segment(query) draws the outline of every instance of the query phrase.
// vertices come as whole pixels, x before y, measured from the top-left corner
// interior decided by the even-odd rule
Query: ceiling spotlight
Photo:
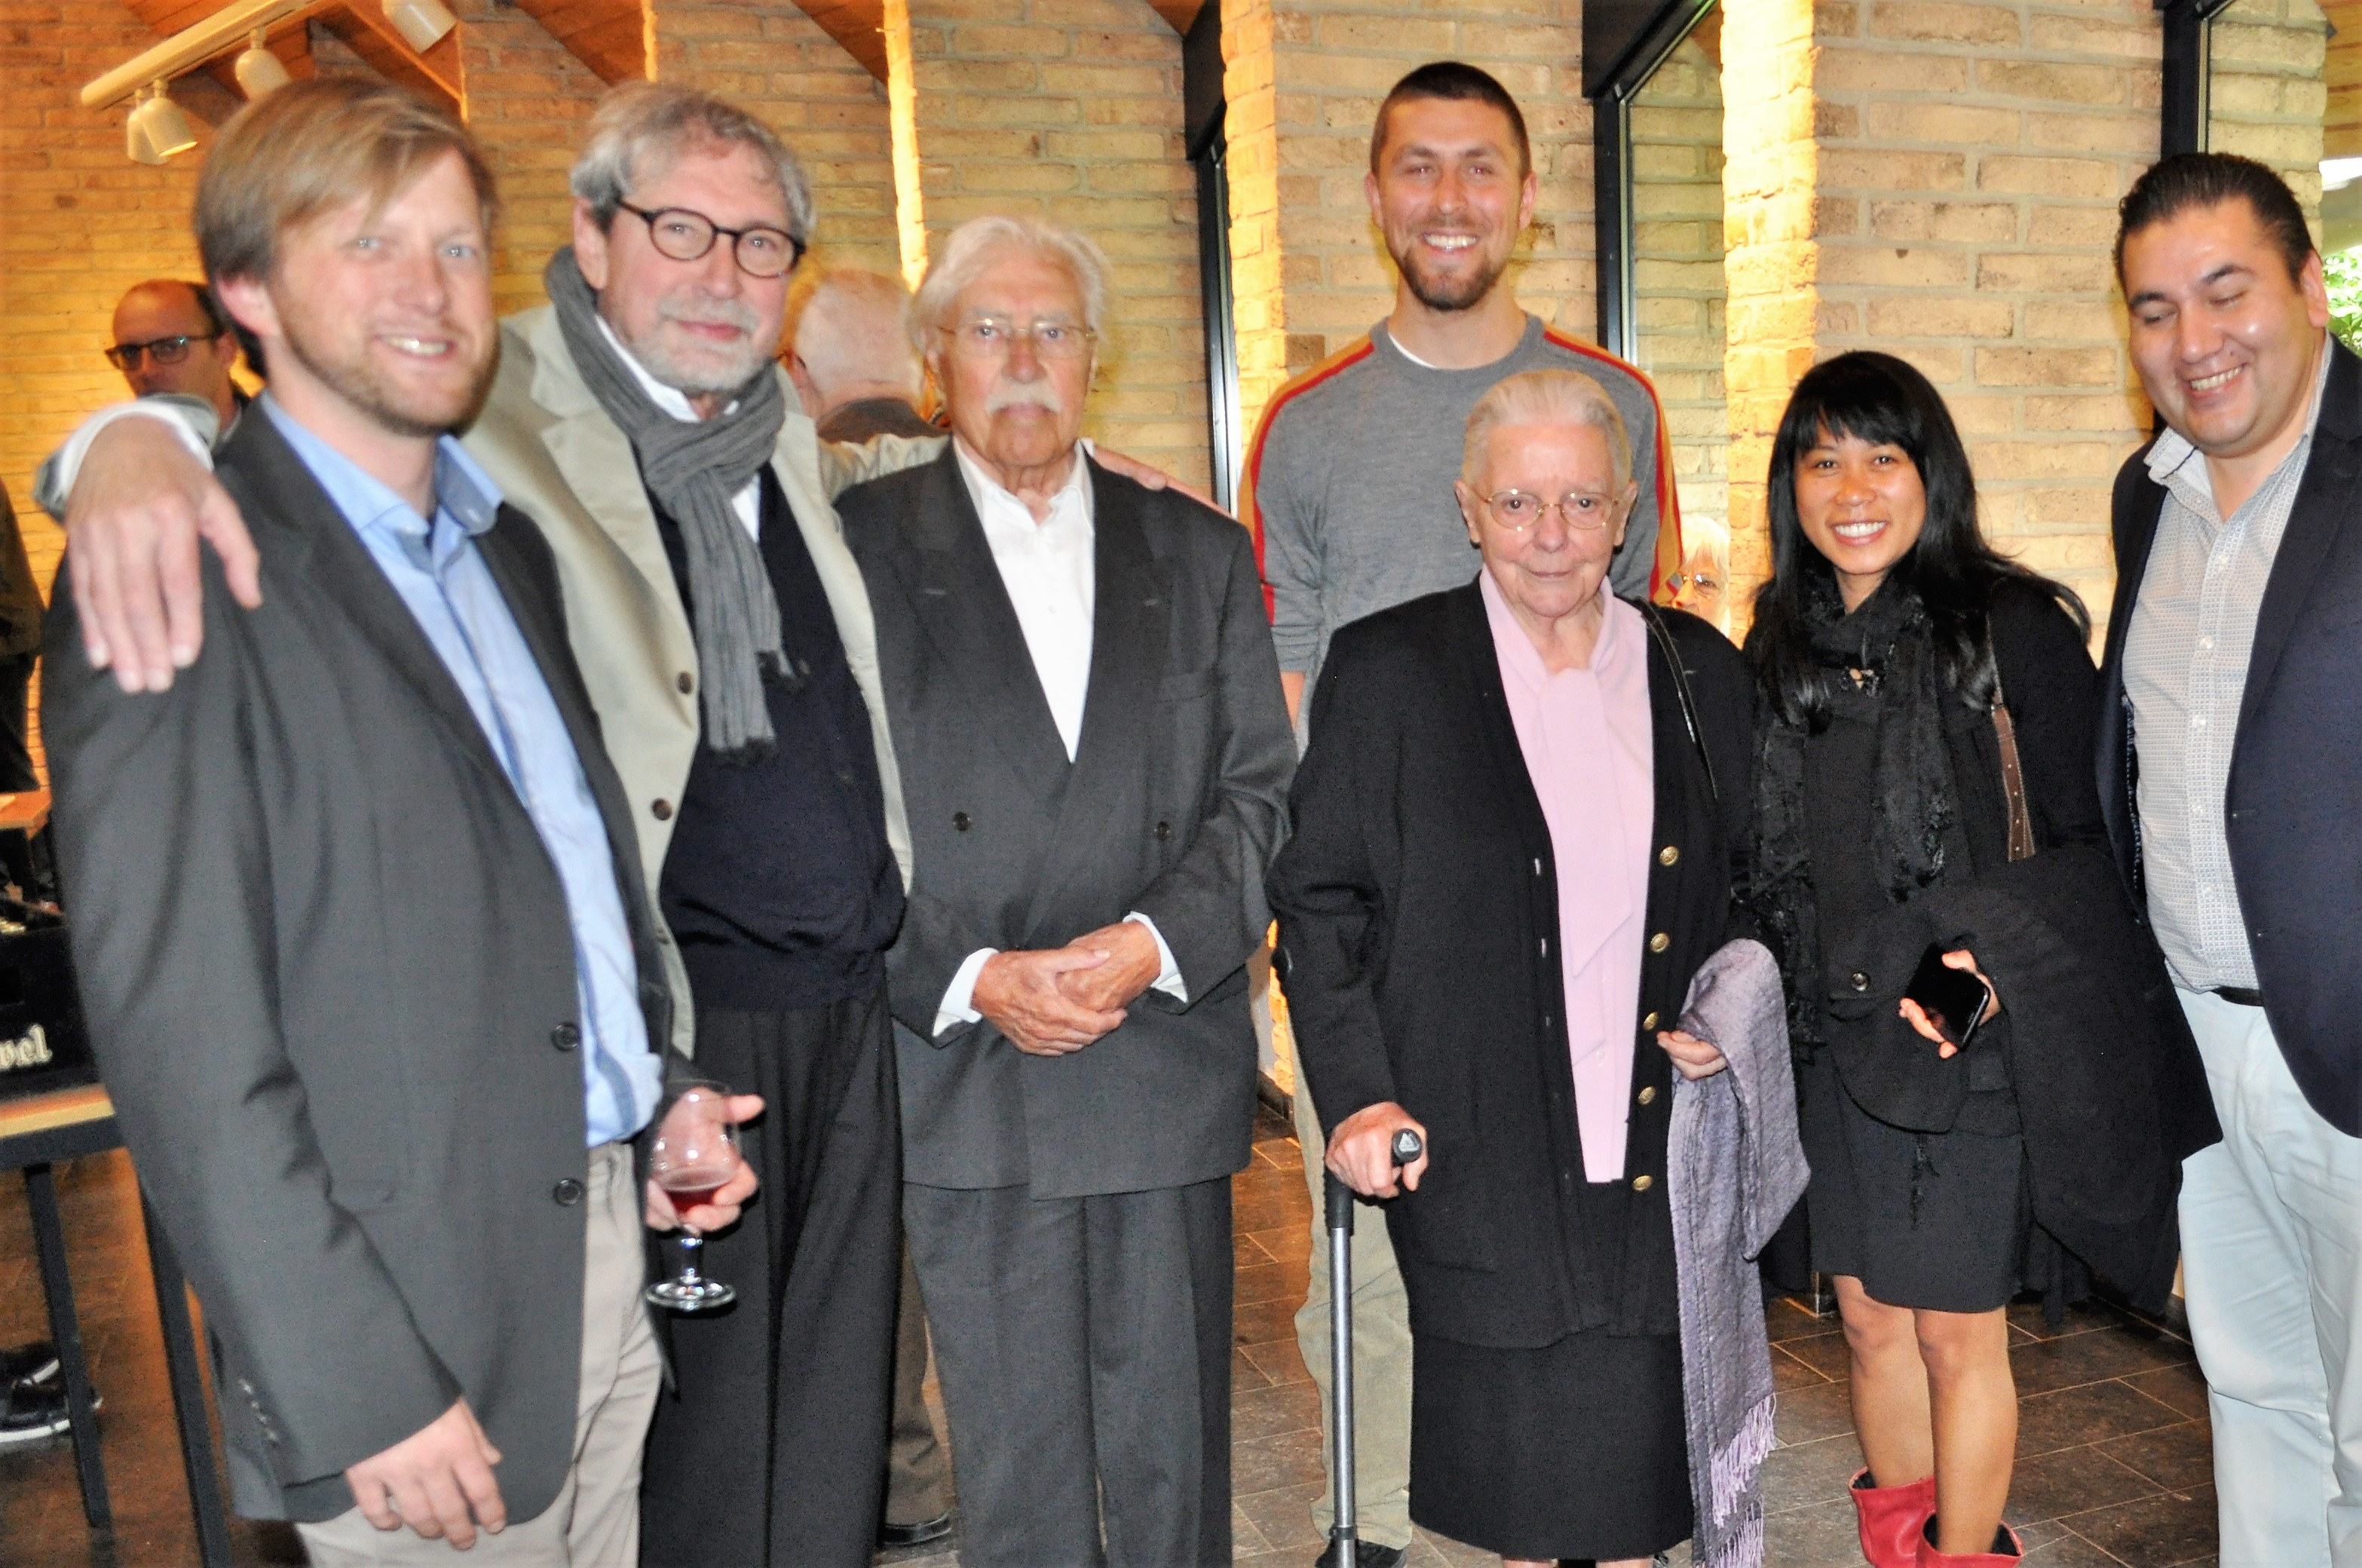
[[[157,151],[142,112],[146,105],[145,97],[136,92],[134,95],[134,105],[128,116],[127,126],[127,155],[135,161],[150,166],[161,166],[167,160]]]
[[[149,98],[132,111],[131,122],[137,134],[145,136],[149,157],[143,157],[135,144],[131,154],[140,161],[160,164],[173,156],[196,146],[196,138],[186,114],[165,94],[165,83],[160,79],[152,86]]]
[[[423,54],[436,45],[457,26],[457,17],[438,0],[381,0],[383,17],[414,50]]]
[[[292,78],[279,57],[267,47],[265,30],[258,28],[252,35],[248,48],[235,61],[234,71],[238,85],[249,102],[257,101],[291,83]]]

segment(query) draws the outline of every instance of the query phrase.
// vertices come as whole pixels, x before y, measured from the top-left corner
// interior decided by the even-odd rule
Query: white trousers
[[[2290,1074],[2264,1012],[2207,993],[2180,995],[2201,1052],[2225,1139],[2185,1161],[2180,1215],[2187,1305],[2198,1358],[2209,1386],[2223,1568],[2362,1568],[2362,1142],[2331,1127],[2307,1104]]]

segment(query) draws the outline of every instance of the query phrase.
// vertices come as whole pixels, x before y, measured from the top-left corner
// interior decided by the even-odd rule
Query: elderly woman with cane
[[[1673,1077],[1721,1071],[1717,1046],[1673,1029],[1694,976],[1733,934],[1732,847],[1743,834],[1752,694],[1738,652],[1703,621],[1617,600],[1603,584],[1635,494],[1621,418],[1595,381],[1570,371],[1537,371],[1503,381],[1471,413],[1458,499],[1483,568],[1468,586],[1408,602],[1341,631],[1314,697],[1313,736],[1291,800],[1296,830],[1269,878],[1296,1038],[1334,1173],[1362,1195],[1383,1199],[1410,1297],[1414,1361],[1410,1512],[1421,1525],[1526,1564],[1571,1558],[1639,1565],[1693,1533],[1694,1491],[1684,1404],[1683,1295],[1667,1176]],[[1426,1149],[1397,1171],[1395,1140],[1409,1128]]]

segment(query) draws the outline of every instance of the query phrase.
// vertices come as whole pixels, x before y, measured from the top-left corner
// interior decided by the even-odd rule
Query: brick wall
[[[1920,0],[1824,0],[1815,13],[1811,61],[1811,357],[1872,346],[1910,359],[1938,385],[1970,444],[1987,533],[2005,550],[2070,584],[2103,611],[2113,575],[2106,528],[2110,481],[2122,458],[2144,436],[2149,418],[2123,348],[2122,313],[2108,259],[2115,202],[2157,149],[2159,34],[2155,15],[2142,0],[2110,0],[2084,6]],[[1734,436],[1733,464],[1762,462],[1774,378],[1759,379],[1747,443]],[[1733,337],[1742,331],[1734,259]],[[1727,56],[1738,66],[1749,60],[1734,40]],[[1794,277],[1758,279],[1775,293]]]
[[[2316,0],[2237,0],[2213,21],[2208,42],[2211,63],[2208,144],[2212,149],[2243,154],[2271,165],[2286,178],[2314,222],[2317,236],[2328,87],[2323,79],[2329,25]]]
[[[500,184],[504,212],[495,253],[493,286],[496,305],[502,315],[546,303],[541,273],[554,249],[570,241],[570,203],[566,179],[585,125],[605,84],[525,12],[502,0],[454,0],[452,8],[462,23],[458,31],[465,114]]]
[[[1284,380],[1363,332],[1392,308],[1393,267],[1368,217],[1363,183],[1376,105],[1405,72],[1434,58],[1462,58],[1492,71],[1518,100],[1528,123],[1542,188],[1533,226],[1520,249],[1515,285],[1526,307],[1558,327],[1588,337],[1595,327],[1590,108],[1580,95],[1580,0],[1473,0],[1448,7],[1354,0],[1222,0],[1242,406],[1249,428]]]
[[[1813,0],[1753,0],[1727,11],[1721,34],[1726,160],[1724,171],[1727,342],[1725,361],[1728,434],[1727,455],[1730,556],[1728,603],[1734,635],[1743,637],[1753,591],[1769,574],[1763,483],[1772,441],[1790,388],[1813,361],[1818,314],[1816,184],[1819,175],[1812,80],[1815,41]]]
[[[1637,360],[1658,389],[1672,437],[1676,483],[1684,525],[1696,518],[1725,519],[1727,514],[1727,454],[1729,439],[1725,388],[1727,287],[1724,275],[1724,113],[1721,92],[1720,7],[1705,17],[1635,96],[1631,108]]]
[[[906,177],[915,174],[929,248],[966,219],[988,213],[1030,212],[1086,232],[1104,248],[1113,267],[1113,297],[1086,426],[1090,435],[1201,486],[1209,480],[1194,187],[1182,142],[1180,39],[1144,0],[911,0],[889,11],[889,75],[907,47],[911,75],[910,127],[894,154]],[[907,43],[895,36],[896,17],[907,17]]]
[[[898,262],[890,132],[886,88],[790,0],[653,0],[658,77],[718,93],[757,115],[781,135],[801,158],[811,182],[817,210],[816,255],[829,262],[891,272]]]

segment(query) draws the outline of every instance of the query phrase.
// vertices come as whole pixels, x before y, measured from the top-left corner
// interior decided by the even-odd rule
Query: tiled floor
[[[2026,1568],[2174,1568],[2214,1563],[2214,1518],[2203,1385],[2182,1341],[2105,1309],[2075,1315],[2053,1336],[2031,1307],[2013,1309],[2013,1356],[2021,1399],[2019,1460],[2009,1514],[2027,1541]],[[112,1541],[94,1538],[82,1523],[70,1451],[62,1441],[0,1452],[0,1563],[11,1568],[162,1568],[195,1561],[128,1165],[118,1154],[61,1173],[76,1286],[98,1379],[105,1396],[105,1449],[117,1519]],[[1233,1465],[1237,1562],[1306,1568],[1319,1550],[1308,1506],[1321,1484],[1317,1397],[1296,1350],[1292,1318],[1305,1289],[1309,1209],[1296,1143],[1278,1120],[1264,1119],[1253,1165],[1236,1179],[1237,1273]],[[1859,1568],[1845,1480],[1860,1462],[1846,1408],[1843,1346],[1833,1320],[1816,1320],[1783,1301],[1772,1311],[1781,1444],[1766,1468],[1772,1568]],[[0,1344],[37,1336],[44,1323],[20,1185],[0,1176]],[[235,1525],[240,1564],[277,1564],[299,1560],[283,1531]],[[1418,1568],[1491,1564],[1497,1560],[1450,1540],[1422,1535],[1410,1556]],[[956,1568],[956,1538],[880,1559]]]

